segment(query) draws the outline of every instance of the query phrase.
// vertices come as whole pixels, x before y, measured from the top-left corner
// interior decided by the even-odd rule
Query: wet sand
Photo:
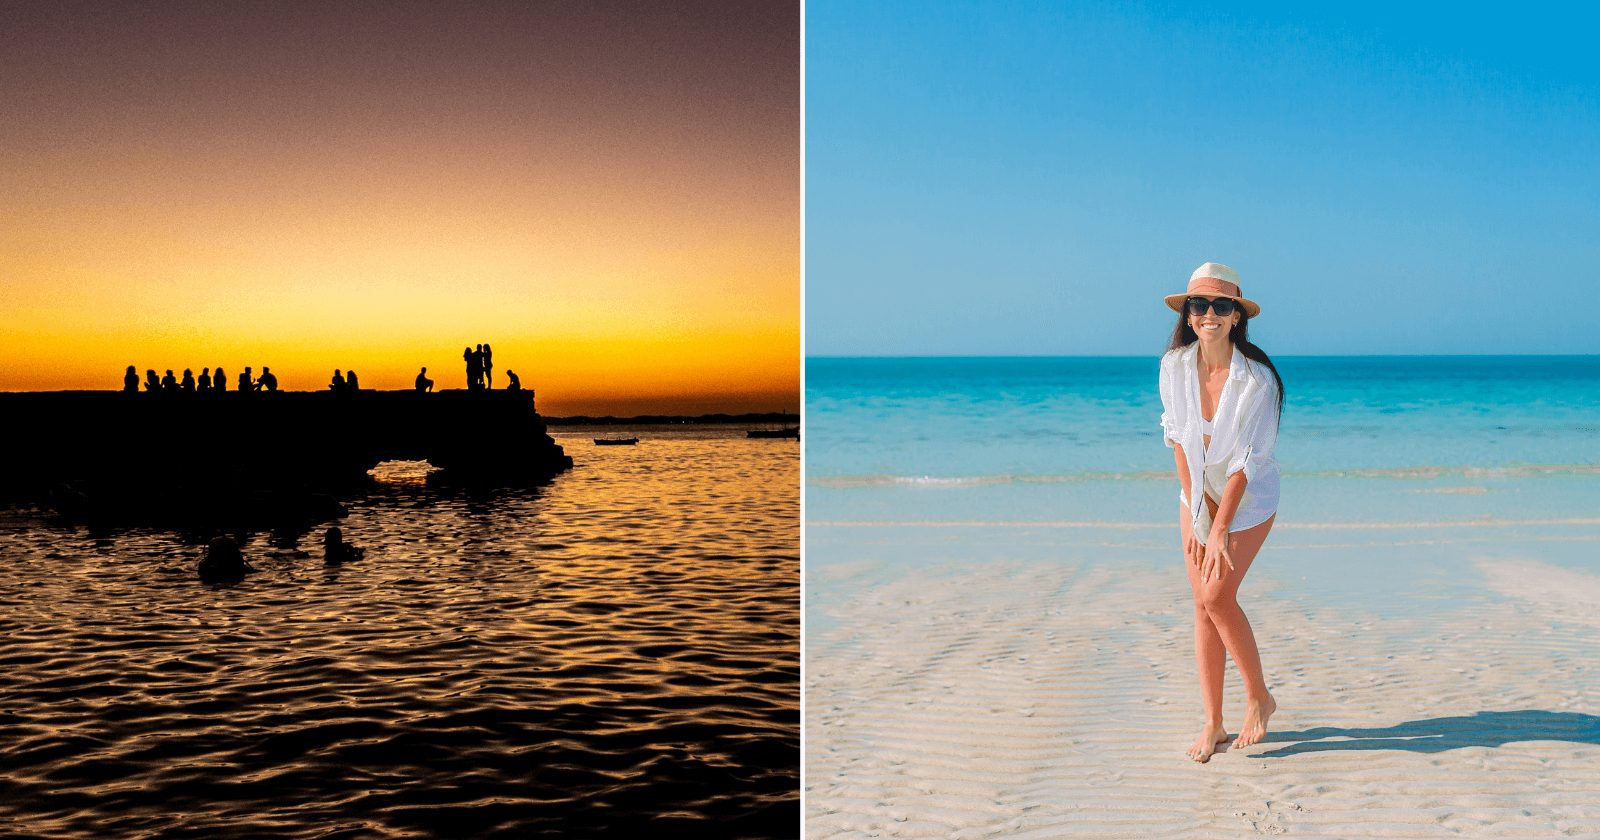
[[[1600,531],[1591,521],[1537,525],[1482,522],[1463,527],[1292,527],[1275,530],[1241,591],[1279,708],[1264,742],[1196,764],[1183,755],[1201,723],[1192,640],[1192,601],[1174,539],[1163,527],[1068,528],[937,524],[808,525],[806,816],[807,837],[1236,837],[1257,834],[1317,837],[1593,837],[1600,833],[1600,569],[1590,562]],[[1225,687],[1225,722],[1233,736],[1242,720],[1243,687],[1230,660]]]

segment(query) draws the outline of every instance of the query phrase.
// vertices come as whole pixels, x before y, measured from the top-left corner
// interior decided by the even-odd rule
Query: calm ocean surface
[[[1177,514],[1173,455],[1159,437],[1158,356],[1135,358],[812,358],[807,360],[807,520],[814,523],[888,521],[1165,522]],[[1600,357],[1287,357],[1273,358],[1285,380],[1287,398],[1276,455],[1284,474],[1280,520],[1327,523],[1600,518]]]
[[[791,440],[746,440],[743,428],[645,427],[555,428],[577,467],[540,489],[472,491],[424,486],[425,465],[386,464],[371,491],[346,501],[345,538],[368,549],[365,560],[329,570],[320,559],[321,525],[304,534],[253,534],[243,549],[258,571],[236,586],[203,586],[193,574],[202,547],[171,533],[138,529],[101,534],[52,524],[35,511],[0,512],[0,834],[37,836],[290,837],[634,836],[677,829],[694,836],[790,836],[799,821],[799,447]],[[594,447],[591,437],[640,436],[637,447]]]

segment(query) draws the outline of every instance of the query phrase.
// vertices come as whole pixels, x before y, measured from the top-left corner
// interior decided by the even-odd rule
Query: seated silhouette
[[[136,393],[139,388],[139,378],[137,374],[135,366],[129,365],[126,370],[124,379],[123,392]]]
[[[521,391],[520,379],[514,370],[508,369],[506,373],[508,384],[505,390],[512,391]]]
[[[349,392],[353,393],[359,390],[359,381],[355,371],[349,370],[346,376],[346,388]]]
[[[161,380],[161,385],[163,392],[171,393],[179,391],[178,382],[171,369],[167,369],[165,374]]]
[[[238,390],[242,392],[251,392],[257,389],[251,374],[252,368],[247,366],[238,377]]]
[[[220,392],[225,391],[226,387],[226,378],[223,370],[220,366],[215,369],[213,376],[213,386],[214,390]]]
[[[245,559],[237,543],[232,537],[222,536],[211,540],[202,559],[198,565],[197,570],[202,581],[210,583],[238,582],[248,573],[255,570]]]
[[[155,392],[159,391],[161,387],[159,379],[154,369],[148,369],[146,373],[145,387],[148,392]]]
[[[415,381],[415,389],[420,392],[430,392],[434,386],[434,381],[426,376],[427,368],[422,367]]]
[[[203,369],[197,380],[197,389],[201,392],[209,392],[212,387],[212,380],[210,374],[210,368],[208,367]]]
[[[185,369],[182,380],[180,384],[180,389],[186,393],[194,393],[196,389],[196,381],[191,369]]]
[[[335,526],[329,528],[325,534],[324,543],[324,559],[326,565],[341,565],[346,562],[362,559],[365,553],[365,548],[356,546],[343,540],[342,531],[339,527]]]
[[[329,385],[330,390],[337,392],[343,392],[346,388],[346,382],[340,370],[335,369]]]
[[[256,385],[257,390],[276,391],[278,384],[276,376],[270,372],[270,367],[263,366],[262,373]]]

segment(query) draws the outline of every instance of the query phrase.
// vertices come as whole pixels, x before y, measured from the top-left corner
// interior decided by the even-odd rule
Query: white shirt
[[[1220,504],[1227,478],[1242,470],[1247,478],[1246,489],[1228,530],[1239,532],[1262,524],[1276,512],[1279,499],[1279,469],[1273,455],[1278,432],[1278,388],[1272,373],[1265,365],[1247,358],[1234,346],[1228,374],[1213,417],[1210,448],[1203,443],[1201,396],[1197,367],[1199,341],[1168,352],[1161,358],[1159,384],[1163,408],[1161,420],[1166,446],[1182,445],[1188,462],[1191,488],[1198,488]],[[1190,513],[1194,534],[1204,545],[1212,524],[1211,513],[1198,493],[1192,502],[1179,490],[1180,507]]]

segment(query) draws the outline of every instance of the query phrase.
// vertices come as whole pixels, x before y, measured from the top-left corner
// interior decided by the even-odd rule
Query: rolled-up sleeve
[[[1279,412],[1277,400],[1278,390],[1276,384],[1269,379],[1264,382],[1251,397],[1245,409],[1239,445],[1235,450],[1237,454],[1229,461],[1226,472],[1229,477],[1242,470],[1248,482],[1253,481],[1264,465],[1274,463],[1274,452],[1277,436]]]
[[[1169,448],[1174,448],[1180,434],[1175,407],[1177,403],[1175,376],[1173,370],[1172,357],[1169,355],[1161,360],[1159,379],[1159,390],[1163,409],[1160,420],[1163,431],[1163,442]]]

